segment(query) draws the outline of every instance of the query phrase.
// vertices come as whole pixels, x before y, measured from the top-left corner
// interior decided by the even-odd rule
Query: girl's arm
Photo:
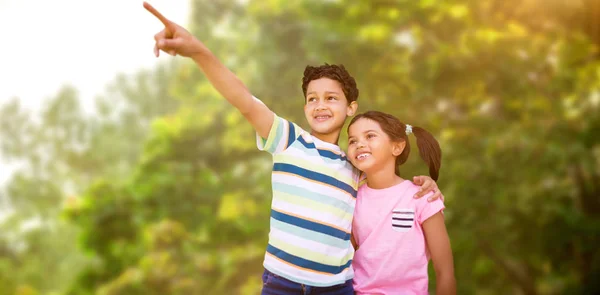
[[[423,222],[422,226],[426,240],[427,245],[433,262],[436,275],[436,295],[456,295],[456,283],[454,273],[453,259],[449,237],[445,225],[443,216],[441,212],[438,212]]]

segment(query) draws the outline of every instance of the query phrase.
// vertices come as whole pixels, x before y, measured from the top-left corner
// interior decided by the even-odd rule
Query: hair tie
[[[412,132],[412,126],[408,124],[406,124],[406,128],[405,131],[406,135],[410,135]]]

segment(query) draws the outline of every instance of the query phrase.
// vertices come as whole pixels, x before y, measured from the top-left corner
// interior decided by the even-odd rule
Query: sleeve
[[[433,195],[433,193],[428,193],[428,194],[419,199],[418,200],[418,212],[417,219],[420,225],[429,218],[439,212],[443,212],[445,208],[444,202],[440,199],[430,202],[427,199]]]
[[[299,127],[293,123],[286,120],[274,114],[274,121],[272,125],[267,138],[262,138],[257,132],[256,136],[257,144],[258,149],[262,151],[266,151],[272,154],[276,154],[281,152],[285,150],[292,145],[297,138],[301,131]]]

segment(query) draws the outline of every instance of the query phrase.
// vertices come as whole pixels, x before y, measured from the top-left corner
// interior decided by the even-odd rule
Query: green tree
[[[77,228],[72,224],[66,223],[60,217],[64,204],[76,194],[91,184],[93,180],[104,174],[110,181],[118,181],[121,176],[131,173],[131,168],[137,161],[152,118],[171,112],[180,104],[169,95],[168,77],[177,64],[161,65],[151,72],[141,72],[132,77],[121,75],[110,86],[106,94],[97,99],[96,114],[91,116],[82,110],[77,92],[73,87],[65,86],[42,106],[39,118],[20,105],[16,97],[0,107],[0,146],[3,158],[19,165],[5,187],[0,210],[9,214],[0,224],[0,240],[5,249],[0,256],[0,264],[13,271],[3,273],[0,280],[6,280],[8,288],[0,288],[0,294],[13,294],[18,286],[29,286],[42,292],[61,291],[73,282],[73,273],[77,273],[94,260],[86,259],[77,247]]]

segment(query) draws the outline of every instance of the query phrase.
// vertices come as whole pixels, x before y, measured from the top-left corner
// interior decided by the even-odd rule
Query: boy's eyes
[[[317,98],[315,97],[309,97],[308,99],[307,97],[307,102],[312,102],[317,100]],[[331,97],[327,97],[327,100],[337,100],[337,97],[333,96],[329,96]]]

